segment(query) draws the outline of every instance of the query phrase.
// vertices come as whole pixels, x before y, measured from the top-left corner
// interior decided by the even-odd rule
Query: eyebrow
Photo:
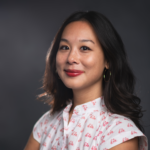
[[[95,44],[92,40],[84,39],[78,41],[83,42],[93,42],[91,43]],[[59,41],[64,41],[68,43],[70,42],[66,39],[62,39]]]

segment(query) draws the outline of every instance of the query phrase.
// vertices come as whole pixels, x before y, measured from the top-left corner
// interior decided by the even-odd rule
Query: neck
[[[73,93],[72,106],[70,110],[70,112],[73,112],[74,108],[78,105],[80,105],[93,100],[97,98],[102,96],[103,95],[102,86],[99,86],[99,83],[98,85],[94,85],[83,89],[81,90],[82,89],[75,90],[77,89],[73,89]]]

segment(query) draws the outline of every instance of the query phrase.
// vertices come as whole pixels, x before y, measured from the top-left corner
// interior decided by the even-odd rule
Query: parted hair
[[[47,54],[46,59],[46,65],[44,74],[43,79],[43,84],[42,88],[43,88],[45,92],[37,96],[42,99],[51,106],[51,114],[53,114],[57,111],[60,111],[67,106],[67,103],[73,98],[73,94],[72,89],[66,87],[56,72],[56,55],[58,50],[61,37],[65,27],[70,23],[76,21],[86,21],[91,24],[96,34],[98,41],[99,41],[103,51],[105,59],[109,62],[109,71],[111,71],[111,75],[108,82],[105,82],[104,77],[102,83],[104,101],[106,106],[109,111],[116,114],[122,115],[131,119],[136,125],[140,130],[144,132],[144,129],[141,123],[141,119],[143,115],[142,107],[140,105],[141,101],[139,97],[136,95],[134,90],[135,86],[135,77],[127,61],[127,57],[123,43],[121,38],[109,20],[102,14],[98,12],[94,11],[77,11],[70,15],[63,23],[53,40]]]

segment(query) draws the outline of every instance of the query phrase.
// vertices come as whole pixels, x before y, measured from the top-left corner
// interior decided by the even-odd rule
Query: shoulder
[[[121,115],[108,113],[107,116],[108,123],[109,125],[109,129],[106,131],[108,132],[112,130],[114,133],[118,133],[116,135],[120,134],[120,135],[124,133],[125,132],[129,132],[132,134],[130,135],[137,134],[144,135],[142,134],[144,133],[142,133],[131,119]],[[137,133],[136,132],[137,130]]]
[[[123,135],[125,133],[130,132],[130,135],[143,135],[143,134],[138,128],[132,120],[128,118],[121,115],[113,114],[108,113],[109,118],[108,116],[107,118],[109,127],[107,131],[105,132],[108,133],[111,131],[112,134],[108,134],[111,136],[111,135],[114,136]]]
[[[146,147],[147,143],[147,139],[145,135],[141,132],[131,119],[128,118],[121,115],[114,114],[108,113],[107,114],[106,120],[108,123],[104,130],[103,135],[105,138],[105,142],[103,141],[104,144],[102,145],[105,147],[108,149],[109,149],[117,145],[134,138],[135,137],[140,137],[140,146],[142,147]]]
[[[41,143],[41,141],[42,135],[45,129],[46,128],[48,127],[45,127],[53,121],[53,120],[57,119],[57,117],[61,112],[62,111],[58,112],[57,112],[53,115],[50,114],[50,111],[48,111],[45,113],[38,119],[33,128],[33,132],[32,130],[33,134],[33,138],[40,143]]]

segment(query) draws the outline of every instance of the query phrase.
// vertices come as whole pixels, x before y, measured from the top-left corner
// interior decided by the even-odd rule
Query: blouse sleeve
[[[40,143],[41,143],[42,134],[43,134],[45,127],[45,126],[47,123],[49,119],[50,111],[47,112],[39,118],[39,119],[35,124],[33,128],[33,135],[34,139]]]
[[[147,138],[137,127],[132,120],[129,119],[124,117],[115,117],[117,118],[113,118],[109,123],[109,127],[110,126],[106,131],[105,129],[104,137],[105,137],[101,148],[103,149],[101,150],[106,150],[111,148],[126,141],[131,139],[135,137],[139,137],[139,149],[142,150],[148,150],[148,143]]]

